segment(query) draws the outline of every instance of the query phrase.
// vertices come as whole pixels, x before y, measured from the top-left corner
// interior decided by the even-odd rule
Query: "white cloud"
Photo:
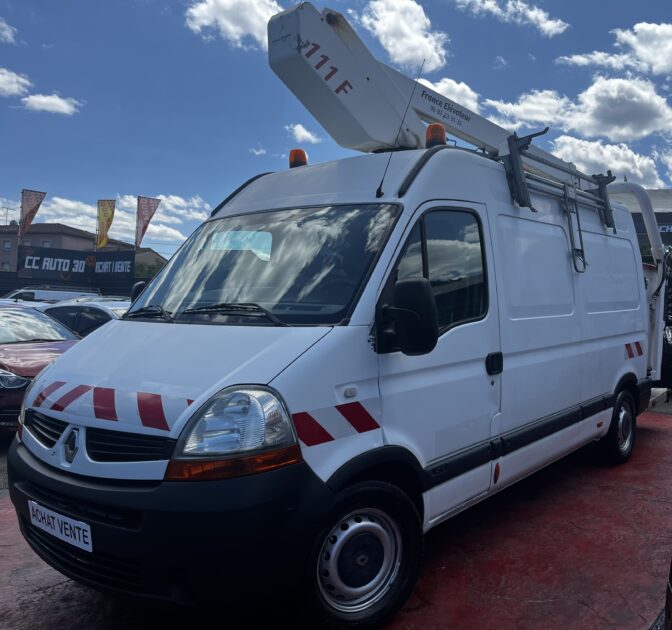
[[[558,57],[555,63],[566,65],[571,65],[583,67],[590,66],[596,66],[608,68],[612,70],[621,70],[629,68],[639,69],[641,67],[637,60],[628,54],[613,54],[600,51],[594,51],[590,53],[576,54]]]
[[[479,94],[472,89],[469,85],[463,82],[458,82],[449,78],[444,78],[434,83],[426,79],[421,78],[418,82],[430,88],[472,111],[478,113],[480,109],[479,104]]]
[[[589,174],[603,173],[610,169],[619,181],[624,175],[629,181],[650,188],[658,188],[664,185],[659,175],[653,158],[636,153],[625,144],[606,144],[601,141],[589,141],[562,135],[552,142],[554,154],[564,160],[572,162],[581,170]]]
[[[239,48],[258,48],[267,49],[267,24],[270,18],[275,14],[282,11],[282,7],[274,0],[198,0],[192,2],[186,12],[186,26],[196,33],[209,35],[210,31],[215,31],[233,46]]]
[[[11,96],[21,96],[27,93],[32,84],[30,80],[24,75],[18,74],[5,68],[0,68],[0,96],[10,97]]]
[[[585,135],[603,135],[615,141],[642,138],[658,132],[667,131],[672,123],[672,109],[665,98],[657,93],[654,83],[643,79],[607,79],[599,76],[588,89],[579,95],[578,111],[579,117],[573,126],[569,120],[568,127],[574,127]]]
[[[148,228],[143,243],[149,246],[155,241],[178,244],[184,241],[192,230],[193,226],[188,223],[199,223],[208,218],[211,211],[211,206],[198,195],[187,198],[176,195],[160,195],[155,196],[161,199],[161,203]],[[36,218],[36,222],[57,222],[95,233],[97,221],[97,210],[96,205],[77,200],[59,197],[47,197],[41,206]],[[116,206],[114,219],[110,234],[111,238],[133,242],[135,237],[136,195],[116,195]],[[8,218],[18,220],[19,216],[19,201],[0,197],[0,206],[12,208]]]
[[[508,62],[503,56],[499,55],[497,55],[494,62],[493,67],[495,70],[499,70],[504,68],[508,66]]]
[[[160,194],[156,196],[161,202],[154,216],[153,220],[159,223],[182,224],[188,221],[203,221],[208,218],[212,209],[210,205],[206,202],[198,195],[187,198],[176,195],[166,195]],[[125,211],[129,211],[135,216],[137,204],[137,197],[134,195],[122,195],[117,197],[117,207]]]
[[[672,151],[658,155],[659,159],[663,162],[664,165],[667,170],[667,177],[670,182],[672,182]]]
[[[659,24],[642,22],[635,25],[632,30],[615,29],[616,40],[620,45],[629,47],[634,55],[654,74],[667,74],[672,72],[672,24],[668,23]]]
[[[97,221],[97,205],[60,197],[52,197],[44,201],[37,215],[37,222],[58,222],[95,233]],[[207,216],[202,210],[189,205],[190,201],[174,195],[158,195],[162,202],[147,230],[144,241],[182,242],[187,236],[170,224],[173,213],[182,204],[186,211],[181,216],[192,219],[188,215],[197,213],[200,221]],[[135,235],[136,197],[129,195],[118,196],[114,219],[110,233],[111,238],[133,242]],[[206,204],[198,197],[193,197],[197,204]],[[165,201],[167,205],[162,209]]]
[[[263,148],[259,142],[257,146],[258,147],[251,147],[249,148],[249,152],[255,156],[261,156],[266,154],[267,152],[265,148]]]
[[[78,112],[83,103],[73,98],[66,98],[62,97],[57,94],[46,95],[42,94],[32,94],[22,98],[21,100],[25,108],[34,111],[42,111],[52,113],[56,113],[70,116]]]
[[[290,124],[285,126],[285,128],[293,137],[296,142],[300,143],[305,143],[316,144],[322,142],[322,138],[306,129],[302,124],[298,123],[296,124]]]
[[[484,101],[486,105],[495,109],[507,122],[504,126],[515,128],[517,123],[532,126],[536,124],[544,125],[556,124],[564,120],[566,112],[575,106],[567,97],[561,96],[554,90],[537,90],[521,95],[516,103],[488,99]]]
[[[424,59],[424,71],[429,72],[439,69],[445,65],[447,56],[446,46],[449,40],[448,35],[444,32],[431,29],[431,23],[422,6],[414,0],[370,0],[361,15],[352,14],[373,35],[378,39],[387,52],[392,62],[398,65],[415,71],[419,69]]]
[[[658,75],[669,74],[672,70],[672,23],[650,23],[642,22],[634,25],[632,29],[616,29],[612,32],[616,40],[616,45],[624,52],[612,53],[601,51],[557,57],[556,62],[567,65],[604,67],[615,70],[630,68]]]
[[[17,29],[9,24],[4,18],[0,17],[0,43],[15,44],[16,40]]]
[[[516,103],[493,100],[485,101],[486,105],[494,109],[503,126],[513,129],[522,126],[531,127],[543,125],[555,125],[566,131],[573,131],[584,136],[603,136],[614,141],[633,140],[643,138],[656,133],[665,133],[672,124],[672,109],[665,98],[657,93],[654,84],[644,79],[607,78],[598,76],[584,92],[580,93],[575,101],[552,90],[540,90],[521,95]]]
[[[562,34],[570,25],[561,19],[551,18],[547,12],[536,6],[520,0],[455,0],[458,8],[469,11],[475,15],[490,15],[503,22],[513,23],[521,25],[530,25],[534,27],[542,34],[547,37],[552,37]]]

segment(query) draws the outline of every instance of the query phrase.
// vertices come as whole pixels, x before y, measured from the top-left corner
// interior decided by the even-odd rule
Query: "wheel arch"
[[[639,410],[640,398],[640,391],[638,385],[638,380],[636,376],[633,372],[628,372],[621,377],[614,391],[613,404],[615,404],[616,398],[621,391],[626,390],[632,395],[635,403],[635,410]]]
[[[422,519],[424,515],[424,507],[422,495],[427,488],[427,482],[426,473],[414,455],[408,450],[399,446],[384,446],[359,455],[348,461],[335,471],[327,481],[328,487],[334,492],[339,492],[349,485],[364,481],[382,481],[391,483],[405,492],[412,499]]]

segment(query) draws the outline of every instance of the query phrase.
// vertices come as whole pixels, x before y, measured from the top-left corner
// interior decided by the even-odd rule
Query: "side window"
[[[45,313],[57,320],[69,328],[74,331],[78,312],[77,307],[52,307],[54,308],[45,309]]]
[[[480,225],[476,216],[472,212],[456,210],[435,210],[427,213],[419,220],[408,239],[404,252],[398,261],[394,280],[423,276],[429,279],[435,296],[441,330],[483,317],[487,311],[487,291]]]
[[[81,336],[85,336],[102,325],[110,320],[112,318],[106,313],[99,309],[87,308],[83,308],[80,314],[77,331]]]
[[[427,257],[427,274],[435,296],[441,329],[456,325],[461,322],[477,319],[485,315],[487,308],[487,298],[480,230],[477,218],[472,213],[459,211],[435,211],[427,214],[424,219]]]
[[[423,267],[422,238],[421,224],[419,221],[413,229],[409,237],[403,254],[399,260],[396,270],[395,281],[411,278],[424,277]]]

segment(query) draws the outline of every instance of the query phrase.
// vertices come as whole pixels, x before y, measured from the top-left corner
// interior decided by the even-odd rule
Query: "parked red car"
[[[78,341],[78,337],[58,321],[32,308],[16,304],[2,304],[0,308],[0,429],[17,427],[20,408],[26,388],[33,378],[45,367]]]

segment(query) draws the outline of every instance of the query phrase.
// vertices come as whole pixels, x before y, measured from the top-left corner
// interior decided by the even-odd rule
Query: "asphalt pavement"
[[[670,468],[664,453],[669,452],[672,403],[660,390],[642,421],[638,450],[630,465],[608,469],[594,465],[590,447],[564,459],[429,533],[424,571],[411,599],[389,627],[394,630],[417,628],[442,628],[449,619],[462,628],[581,628],[616,627],[637,630],[662,630],[662,614],[650,625],[664,597],[664,584],[669,565]],[[0,549],[0,628],[43,630],[59,625],[69,625],[74,617],[85,627],[97,630],[161,628],[165,630],[212,624],[215,610],[195,610],[101,594],[70,581],[43,563],[21,538],[7,491],[6,458],[14,433],[0,431]],[[244,607],[233,616],[226,610],[228,628],[297,627],[289,611],[265,611],[262,619],[252,624]],[[612,606],[617,599],[629,602],[626,606]],[[620,546],[626,537],[630,542],[626,549]]]

